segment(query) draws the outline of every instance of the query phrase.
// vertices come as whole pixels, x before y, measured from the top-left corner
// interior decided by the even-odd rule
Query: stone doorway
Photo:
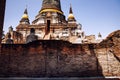
[[[44,33],[48,34],[50,31],[50,25],[51,21],[49,20],[47,20],[46,32]]]

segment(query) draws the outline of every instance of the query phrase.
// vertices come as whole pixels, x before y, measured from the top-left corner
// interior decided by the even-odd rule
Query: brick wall
[[[120,76],[120,44],[119,46],[120,40],[120,30],[119,30],[112,33],[104,40],[101,43],[97,44],[72,44],[68,42],[64,41],[55,40],[37,41],[27,44],[12,44],[10,45],[6,44],[2,44],[2,52],[0,55],[0,76],[3,77],[10,77],[8,76],[15,77],[89,77],[108,76],[108,77],[111,76],[117,77],[115,76]]]
[[[81,45],[74,44],[74,45],[65,41],[37,41],[27,44],[19,44],[9,45],[3,44],[2,47],[2,53],[0,57],[0,76],[22,76],[22,77],[26,76],[30,76],[37,77],[35,76],[42,77],[46,76],[49,77],[69,77],[69,76],[73,77],[78,77],[83,76],[81,77],[88,76],[102,76],[101,72],[100,67],[98,64],[96,56],[91,46],[94,46],[91,44],[92,45],[87,44]]]

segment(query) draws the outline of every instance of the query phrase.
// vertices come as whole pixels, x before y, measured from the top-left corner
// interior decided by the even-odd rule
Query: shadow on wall
[[[2,52],[0,55],[0,77],[96,77],[100,76],[103,77],[102,72],[101,66],[99,64],[96,55],[94,51],[94,44],[86,44],[80,45],[82,44],[76,45],[78,44],[72,44],[68,42],[64,41],[54,40],[45,40],[43,41],[34,41],[30,43],[26,44],[3,44],[2,47]]]

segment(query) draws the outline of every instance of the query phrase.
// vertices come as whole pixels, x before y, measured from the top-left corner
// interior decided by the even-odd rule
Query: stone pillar
[[[6,0],[0,0],[0,54],[1,52],[1,42],[2,38],[1,40],[2,36],[3,26],[4,20],[5,8],[5,6]]]

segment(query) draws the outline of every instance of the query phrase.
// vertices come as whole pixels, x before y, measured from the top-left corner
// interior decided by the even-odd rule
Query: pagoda
[[[78,24],[73,13],[72,6],[73,5],[70,5],[69,14],[67,20],[66,19],[66,15],[65,17],[64,13],[61,8],[61,1],[59,0],[43,0],[42,2],[42,6],[40,10],[39,10],[37,15],[36,15],[34,20],[33,20],[31,24],[30,22],[28,13],[27,8],[26,8],[22,17],[17,27],[16,26],[16,31],[10,32],[12,33],[11,35],[15,34],[14,35],[12,38],[14,42],[14,43],[18,44],[16,43],[21,43],[26,44],[24,43],[29,43],[29,41],[36,40],[36,39],[33,39],[30,37],[31,33],[31,29],[35,31],[34,34],[34,36],[37,36],[37,41],[38,40],[63,40],[68,41],[72,43],[84,43],[88,42],[89,43],[90,41],[95,42],[95,37],[93,36],[86,36],[84,32],[83,30],[82,32],[82,25],[80,23]],[[18,32],[20,36],[20,37],[17,36]],[[29,37],[29,38],[26,37],[30,36]],[[30,39],[32,40],[27,40]],[[4,41],[5,43],[5,40]]]
[[[68,20],[66,20],[66,18],[64,14],[64,13],[61,8],[61,4],[60,0],[43,0],[41,9],[40,9],[38,13],[35,17],[35,18],[32,22],[32,24],[30,24],[27,10],[26,8],[25,10],[21,20],[20,21],[19,25],[16,28],[17,32],[21,33],[23,36],[23,43],[27,42],[26,41],[26,37],[30,34],[30,29],[34,28],[35,29],[35,33],[38,37],[39,40],[51,40],[49,39],[58,40],[68,40],[68,41],[70,40],[70,36],[74,35],[75,28],[76,30],[78,25],[78,23],[77,25],[74,15],[73,17],[72,6],[70,6],[70,12],[68,16]]]

